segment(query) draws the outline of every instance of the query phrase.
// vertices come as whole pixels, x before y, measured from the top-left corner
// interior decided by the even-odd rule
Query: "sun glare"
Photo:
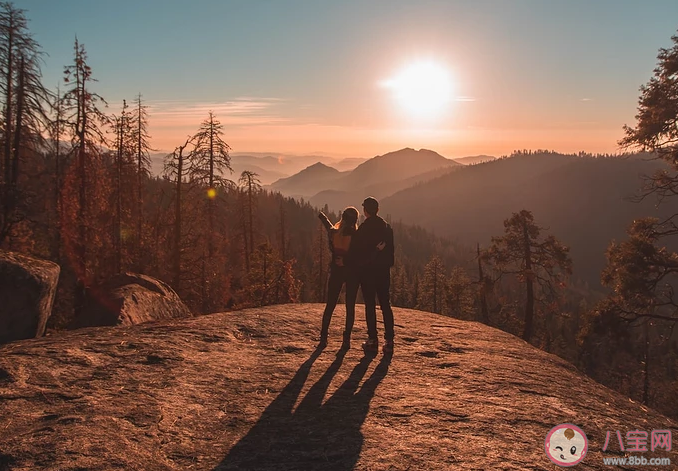
[[[447,70],[434,62],[419,62],[411,65],[402,70],[395,78],[382,82],[384,86],[392,90],[397,101],[406,111],[420,116],[429,117],[443,111],[452,100],[452,81]]]

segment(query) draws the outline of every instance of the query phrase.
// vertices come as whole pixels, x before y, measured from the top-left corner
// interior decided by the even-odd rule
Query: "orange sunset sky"
[[[152,143],[158,151],[170,151],[194,132],[211,109],[224,125],[224,137],[234,152],[318,153],[337,156],[368,157],[404,147],[430,148],[450,158],[479,154],[502,155],[517,149],[547,148],[563,152],[617,152],[623,124],[633,125],[640,86],[651,77],[659,47],[669,47],[678,26],[678,2],[667,0],[648,2],[617,0],[550,2],[537,0],[421,1],[274,1],[264,0],[194,1],[166,0],[101,2],[21,0],[16,5],[26,10],[34,36],[48,54],[43,69],[46,84],[59,84],[64,66],[72,61],[72,45],[76,34],[87,50],[98,92],[109,102],[109,112],[118,113],[123,99],[131,100],[140,92],[149,106]]]

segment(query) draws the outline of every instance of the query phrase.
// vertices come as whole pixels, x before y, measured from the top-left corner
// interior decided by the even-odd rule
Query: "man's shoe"
[[[349,350],[350,348],[350,334],[347,335],[345,332],[343,336],[343,341],[341,346],[341,350]]]
[[[378,352],[378,340],[376,339],[371,339],[371,338],[362,344],[363,351],[367,352]]]
[[[386,354],[392,354],[394,350],[394,344],[393,340],[389,340],[391,341],[386,341],[383,347],[383,353]]]

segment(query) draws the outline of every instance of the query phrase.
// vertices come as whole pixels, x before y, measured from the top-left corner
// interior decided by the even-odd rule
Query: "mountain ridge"
[[[429,149],[404,148],[399,150],[376,156],[362,163],[350,171],[327,176],[327,172],[315,174],[307,168],[293,176],[273,183],[269,188],[289,196],[308,199],[312,204],[321,207],[327,205],[334,210],[339,210],[348,205],[358,205],[366,195],[371,195],[379,199],[419,182],[424,181],[452,169],[464,166]]]
[[[492,237],[503,234],[503,221],[513,213],[525,209],[532,211],[538,224],[571,248],[576,276],[599,287],[599,274],[605,263],[605,251],[612,239],[625,239],[625,230],[635,218],[647,216],[661,217],[668,214],[667,204],[656,208],[652,197],[636,204],[629,201],[642,185],[641,174],[650,174],[661,167],[662,163],[634,158],[604,157],[599,158],[560,154],[539,154],[514,156],[467,167],[428,181],[425,185],[416,185],[393,194],[381,202],[382,208],[395,219],[422,226],[440,235],[452,237],[469,246],[479,243],[486,247]]]

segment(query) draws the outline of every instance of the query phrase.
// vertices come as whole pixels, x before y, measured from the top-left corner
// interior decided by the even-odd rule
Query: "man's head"
[[[364,211],[366,217],[374,216],[378,214],[379,206],[378,200],[373,197],[366,197],[362,204]]]

